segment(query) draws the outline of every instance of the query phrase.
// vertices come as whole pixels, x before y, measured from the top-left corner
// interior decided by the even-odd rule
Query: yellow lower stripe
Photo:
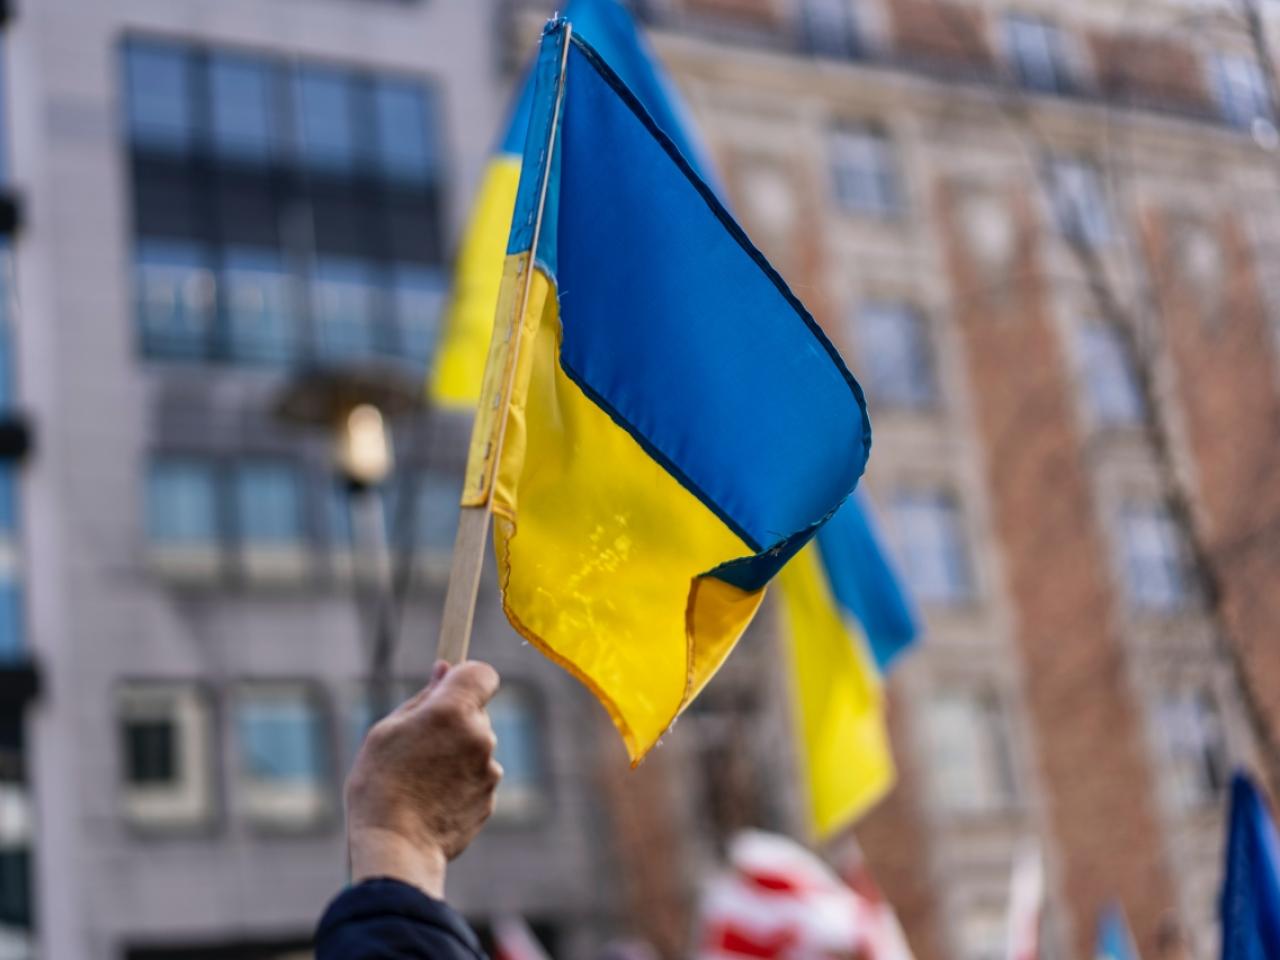
[[[823,839],[862,815],[892,787],[895,775],[879,679],[862,638],[852,633],[834,601],[814,545],[806,546],[778,575],[785,635],[783,643],[790,669],[796,732],[812,827]]]
[[[633,761],[639,760],[722,663],[757,610],[764,591],[747,592],[700,574],[730,560],[751,554],[750,548],[643,450],[567,377],[558,362],[560,329],[553,283],[535,271],[529,310],[541,313],[528,322],[494,495],[495,541],[506,611],[519,632],[588,685],[604,703],[623,736]]]

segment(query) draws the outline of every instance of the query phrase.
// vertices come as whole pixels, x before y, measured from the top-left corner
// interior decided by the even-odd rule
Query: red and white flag
[[[1006,954],[1007,960],[1036,960],[1039,956],[1040,930],[1044,896],[1044,876],[1042,855],[1039,846],[1029,842],[1016,854],[1011,875]]]
[[[548,955],[526,922],[518,916],[502,916],[493,921],[494,948],[494,960],[549,960]]]
[[[843,880],[857,895],[862,913],[860,925],[864,933],[865,952],[868,960],[914,960],[905,936],[892,905],[887,901],[875,880],[856,840],[850,833],[845,841],[846,849],[841,859]]]
[[[893,912],[854,891],[815,855],[787,838],[749,830],[736,836],[729,848],[729,867],[707,885],[703,899],[698,960],[911,960],[896,920],[887,934],[883,917]]]

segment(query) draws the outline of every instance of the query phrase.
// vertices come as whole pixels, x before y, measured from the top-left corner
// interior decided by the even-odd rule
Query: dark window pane
[[[134,181],[135,230],[141,236],[193,240],[208,232],[208,203],[202,201],[209,185],[199,180],[183,165],[158,158],[134,158]]]
[[[194,136],[195,122],[192,113],[192,67],[189,56],[183,48],[149,43],[132,43],[126,49],[126,81],[130,135],[135,143],[164,150],[184,150],[190,146]]]
[[[127,720],[124,725],[127,782],[131,785],[152,786],[167,784],[175,779],[178,767],[177,758],[177,740],[173,723],[168,719]]]
[[[374,87],[374,105],[377,122],[379,165],[383,173],[395,179],[422,181],[435,179],[438,172],[439,158],[435,136],[437,128],[433,98],[423,86],[406,81],[382,80]]]
[[[382,246],[375,204],[376,198],[352,189],[332,188],[313,192],[310,198],[315,251],[322,256],[331,255],[339,257],[370,258],[378,255]]]
[[[0,926],[17,928],[21,930],[30,930],[32,925],[31,906],[31,859],[29,850],[24,847],[1,847],[0,852]],[[25,953],[21,938],[17,938],[14,946],[18,956],[35,955]]]
[[[354,167],[357,150],[354,103],[354,86],[351,78],[343,71],[320,68],[302,68],[297,75],[297,107],[300,117],[302,161],[307,165],[339,171],[349,171]]]
[[[218,181],[217,198],[220,241],[224,244],[233,246],[276,247],[280,241],[280,219],[269,180],[266,176],[247,170],[241,170],[236,172],[222,171]]]
[[[274,115],[272,72],[267,64],[248,58],[216,54],[210,61],[209,73],[212,131],[215,148],[224,155],[242,160],[265,161],[270,155],[274,130],[277,126]]]
[[[442,220],[438,193],[433,191],[425,195],[406,196],[398,194],[394,196],[388,210],[387,225],[389,232],[389,253],[392,259],[401,262],[431,265],[443,263],[444,254],[440,228]]]

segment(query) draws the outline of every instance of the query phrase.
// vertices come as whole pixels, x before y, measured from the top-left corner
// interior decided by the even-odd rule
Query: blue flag
[[[1106,907],[1099,920],[1097,944],[1095,951],[1095,960],[1140,960],[1122,907],[1115,902]]]
[[[1246,774],[1237,772],[1232,781],[1226,857],[1226,869],[1221,901],[1222,943],[1221,960],[1273,960],[1280,955],[1280,843],[1273,820],[1260,793]]]

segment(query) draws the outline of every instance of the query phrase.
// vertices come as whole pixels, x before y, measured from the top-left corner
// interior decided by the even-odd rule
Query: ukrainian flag
[[[813,319],[739,228],[679,148],[596,51],[559,18],[544,30],[499,299],[499,332],[492,341],[482,397],[498,397],[497,380],[512,383],[507,407],[479,406],[463,506],[492,504],[499,573],[506,616],[524,637],[583,681],[607,707],[635,761],[643,756],[711,677],[756,612],[768,580],[813,537],[854,488],[869,454],[870,429],[860,389]]]
[[[487,347],[490,342],[501,277],[500,266],[505,255],[534,93],[532,75],[522,85],[503,136],[484,173],[459,252],[452,295],[446,310],[442,339],[430,377],[429,394],[439,406],[460,409],[474,407],[479,399]],[[564,14],[577,35],[585,39],[610,66],[704,181],[716,187],[704,149],[695,136],[682,102],[666,76],[655,65],[655,60],[626,10],[615,0],[571,0]]]
[[[892,787],[895,773],[885,719],[881,677],[893,661],[915,642],[919,632],[916,618],[899,579],[887,559],[865,501],[859,495],[849,499],[780,575],[781,611],[787,641],[784,645],[789,662],[799,759],[806,790],[811,827],[819,838],[828,837],[860,816]]]

